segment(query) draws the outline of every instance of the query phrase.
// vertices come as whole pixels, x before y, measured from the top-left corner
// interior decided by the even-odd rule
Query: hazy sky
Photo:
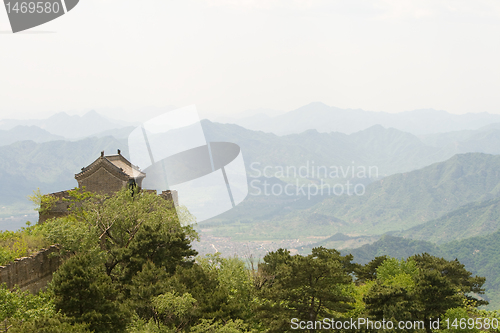
[[[285,0],[80,0],[79,5],[63,17],[33,29],[29,33],[11,34],[5,9],[0,8],[0,118],[44,117],[59,111],[80,112],[93,108],[115,118],[120,111],[125,119],[142,120],[166,107],[196,104],[201,115],[235,114],[248,109],[265,108],[288,111],[314,101],[320,101],[333,106],[377,111],[398,112],[421,108],[443,109],[453,113],[480,112],[500,113],[500,0],[421,0],[329,1]]]

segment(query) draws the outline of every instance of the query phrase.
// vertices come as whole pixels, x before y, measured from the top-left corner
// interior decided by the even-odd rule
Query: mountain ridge
[[[301,210],[283,211],[274,218],[258,221],[238,227],[245,237],[254,237],[258,235],[272,239],[281,234],[290,234],[293,229],[295,237],[306,236],[320,236],[331,235],[340,232],[355,236],[379,235],[388,232],[399,232],[435,219],[458,209],[462,206],[480,200],[488,200],[500,197],[500,156],[479,153],[457,154],[446,161],[433,164],[424,168],[404,173],[395,174],[375,181],[367,185],[365,194],[359,196],[353,195],[327,196],[314,205]],[[237,206],[231,213],[231,219],[223,220],[223,215],[218,217],[219,222],[227,224],[220,231],[214,230],[216,234],[226,236],[232,233],[231,224],[238,225],[238,211],[241,217],[248,218],[248,212]],[[273,231],[266,236],[261,230]]]
[[[456,240],[485,235],[497,231],[500,227],[500,198],[495,198],[490,200],[473,202],[462,206],[457,209],[438,218],[398,233],[392,234],[395,236],[405,237],[417,240],[424,240],[433,242],[437,244],[441,244]]]
[[[396,113],[368,111],[360,109],[343,109],[327,105],[321,102],[313,102],[283,114],[272,117],[259,122],[242,119],[233,122],[249,129],[275,133],[279,135],[284,135],[302,132],[309,129],[316,129],[320,132],[330,132],[335,131],[350,134],[367,128],[378,123],[385,127],[391,127],[417,135],[455,131],[477,129],[481,127],[500,122],[500,115],[485,113],[469,113],[460,115],[452,114],[442,110],[426,109],[420,109]]]
[[[64,140],[65,138],[61,136],[55,135],[39,127],[34,125],[28,126],[19,125],[9,130],[0,130],[0,146],[4,146],[12,144],[19,141],[23,141],[30,140],[35,142],[40,143],[51,141]]]
[[[44,119],[34,119],[24,120],[8,119],[0,120],[0,130],[10,130],[18,126],[36,126],[54,135],[61,136],[67,139],[80,139],[105,131],[124,127],[121,121],[116,121],[103,116],[94,110],[92,110],[82,115],[69,115],[63,111]]]

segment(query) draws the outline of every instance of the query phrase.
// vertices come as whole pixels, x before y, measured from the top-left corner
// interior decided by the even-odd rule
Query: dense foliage
[[[40,232],[39,228],[35,226],[30,226],[28,222],[27,228],[26,226],[17,231],[0,231],[0,266],[5,265],[17,258],[30,256],[41,249],[51,244]]]
[[[395,257],[408,257],[420,253],[426,252],[437,257],[442,257],[451,260],[457,258],[471,271],[478,275],[486,277],[486,281],[484,285],[486,289],[486,297],[491,304],[487,308],[496,309],[500,309],[500,267],[498,261],[500,257],[500,231],[483,236],[473,237],[463,240],[450,242],[445,244],[439,245],[424,241],[403,238],[386,235],[379,240],[372,244],[348,251],[349,253],[353,254],[357,262],[362,263],[367,263],[374,257],[384,254]]]
[[[472,276],[457,260],[450,261],[424,253],[401,261],[387,256],[377,257],[364,265],[353,263],[353,255],[341,255],[337,250],[318,247],[313,249],[310,255],[293,255],[284,249],[268,253],[257,266],[248,267],[239,257],[225,258],[218,254],[198,258],[190,243],[198,237],[192,228],[180,224],[176,213],[165,200],[153,194],[123,190],[111,198],[75,190],[70,215],[12,233],[12,238],[37,237],[43,242],[60,244],[64,263],[54,275],[47,291],[35,295],[17,290],[0,289],[0,331],[17,332],[124,332],[134,333],[169,332],[294,332],[298,326],[303,331],[313,332],[320,331],[318,324],[329,320],[344,321],[366,317],[372,320],[421,321],[485,317],[498,317],[497,313],[476,309],[487,302],[482,300],[484,278]],[[372,332],[372,327],[337,330],[341,332]],[[416,331],[432,331],[427,326]],[[299,325],[293,319],[304,322]]]

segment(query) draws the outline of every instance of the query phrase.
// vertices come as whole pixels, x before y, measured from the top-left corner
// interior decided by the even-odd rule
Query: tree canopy
[[[169,203],[155,194],[124,189],[113,196],[102,196],[79,190],[72,191],[70,214],[12,234],[16,239],[60,244],[63,263],[54,275],[47,291],[37,295],[0,287],[0,318],[9,332],[126,332],[130,333],[173,332],[224,332],[229,333],[260,332],[295,332],[292,319],[303,321],[304,331],[315,332],[323,330],[317,324],[361,318],[391,321],[440,321],[466,318],[500,318],[497,313],[477,309],[487,303],[482,297],[485,278],[474,276],[457,260],[447,260],[424,253],[403,259],[380,256],[365,265],[353,263],[353,255],[341,255],[339,251],[322,247],[313,248],[309,255],[292,255],[286,248],[269,252],[254,270],[238,257],[224,257],[220,254],[199,257],[191,244],[199,237],[191,226],[181,225],[175,211]],[[381,331],[367,327],[352,329],[335,329],[340,332],[370,332]],[[417,329],[387,329],[388,332],[433,331],[427,326]],[[6,236],[1,239],[12,244],[11,238]]]

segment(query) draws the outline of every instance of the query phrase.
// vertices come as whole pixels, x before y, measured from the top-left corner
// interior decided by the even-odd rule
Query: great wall
[[[5,266],[0,266],[0,284],[6,283],[7,288],[12,289],[17,285],[21,291],[29,291],[33,293],[38,293],[41,289],[45,288],[52,278],[52,274],[56,271],[61,264],[61,258],[59,255],[59,248],[55,244],[46,249],[43,249],[29,257],[19,258]]]
[[[140,190],[157,193],[153,190],[145,190],[141,188],[142,180],[147,176],[122,156],[119,149],[118,154],[106,156],[101,151],[101,156],[88,166],[83,168],[75,177],[80,188],[85,187],[87,191],[111,195],[125,186],[136,185]],[[5,283],[8,289],[12,289],[18,286],[20,290],[36,293],[45,288],[52,278],[53,273],[58,269],[62,262],[57,245],[53,245],[48,248],[39,251],[29,257],[19,258],[5,266],[0,266],[0,285]],[[43,223],[49,219],[61,217],[67,215],[69,206],[68,200],[70,196],[67,190],[46,195],[57,199],[52,206],[40,212],[38,223]],[[178,206],[178,197],[176,191],[165,190],[159,196],[171,202],[173,206]]]

